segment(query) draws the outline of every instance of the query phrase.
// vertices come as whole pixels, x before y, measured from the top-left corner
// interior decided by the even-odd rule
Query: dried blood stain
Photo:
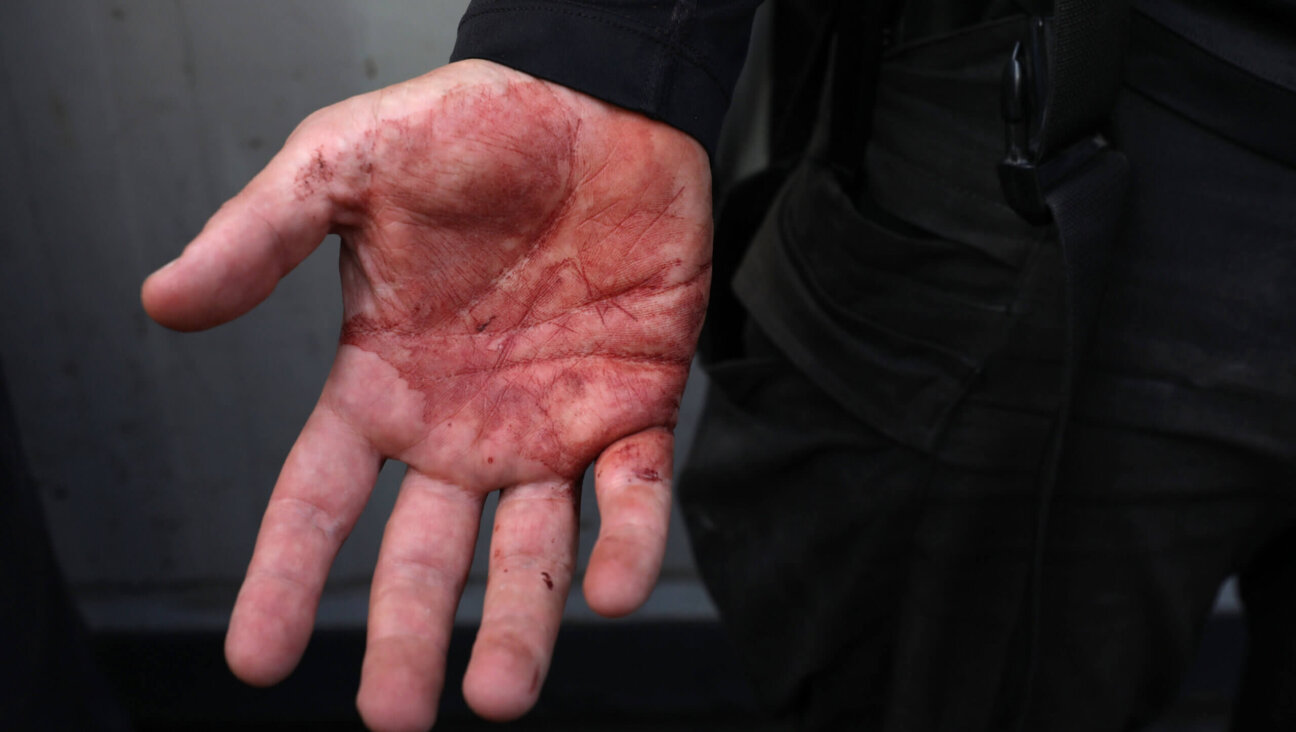
[[[536,82],[509,84],[493,91],[470,89],[451,92],[437,113],[425,119],[386,120],[349,153],[331,160],[321,151],[299,175],[299,194],[326,186],[345,214],[335,228],[343,236],[342,271],[347,304],[341,343],[371,352],[395,370],[405,385],[423,395],[422,427],[430,443],[503,446],[563,477],[574,478],[608,442],[651,426],[672,426],[705,303],[709,261],[677,257],[680,242],[710,234],[676,212],[688,189],[674,171],[657,162],[651,142],[636,134],[589,130],[547,86]],[[581,152],[589,148],[609,151],[600,158]]]
[[[554,583],[549,573],[547,572],[541,572],[541,576],[548,590],[553,590],[554,586]]]

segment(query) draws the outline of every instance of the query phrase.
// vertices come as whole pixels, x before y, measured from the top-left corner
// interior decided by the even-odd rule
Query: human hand
[[[710,265],[710,182],[706,154],[695,141],[670,127],[490,62],[465,60],[402,84],[336,104],[307,118],[263,171],[218,211],[182,255],[143,283],[146,311],[161,324],[184,331],[213,327],[249,311],[330,232],[340,233],[344,323],[332,371],[275,485],[226,637],[226,655],[234,674],[255,685],[273,684],[291,673],[306,645],[329,565],[360,513],[385,458],[408,464],[375,569],[358,706],[367,723],[376,730],[426,729],[435,719],[454,613],[468,573],[485,496],[499,489],[483,616],[464,683],[465,699],[483,717],[502,720],[522,715],[535,701],[550,658],[575,563],[579,479],[593,460],[602,527],[583,584],[589,606],[607,616],[625,615],[646,600],[661,565],[670,508],[672,428],[705,307]]]

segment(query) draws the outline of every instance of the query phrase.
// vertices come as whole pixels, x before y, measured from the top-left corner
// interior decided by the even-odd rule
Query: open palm
[[[144,306],[163,325],[188,330],[220,324],[252,308],[331,231],[341,234],[344,322],[334,367],[275,487],[227,638],[227,657],[236,674],[253,683],[274,683],[292,670],[305,646],[328,567],[365,503],[384,458],[398,459],[410,466],[385,534],[373,585],[359,709],[375,729],[425,729],[434,720],[454,612],[468,572],[485,496],[500,489],[483,618],[463,690],[473,708],[491,719],[517,716],[533,705],[548,663],[573,571],[580,475],[597,458],[596,488],[604,523],[585,579],[591,607],[610,616],[629,612],[647,597],[660,565],[669,515],[672,429],[706,300],[710,258],[710,192],[706,156],[696,142],[669,127],[494,64],[472,60],[327,108],[307,119],[262,173],[217,213],[182,256],[144,283]]]

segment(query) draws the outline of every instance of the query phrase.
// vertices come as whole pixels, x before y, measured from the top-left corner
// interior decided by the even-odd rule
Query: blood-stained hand
[[[254,685],[275,683],[291,672],[305,647],[329,566],[364,505],[385,458],[409,466],[386,529],[372,585],[366,652],[357,706],[376,730],[426,729],[434,722],[456,605],[466,581],[485,496],[500,491],[491,547],[484,613],[463,687],[470,706],[489,719],[511,719],[531,708],[546,673],[575,563],[579,479],[592,461],[603,525],[583,583],[589,605],[605,615],[627,614],[646,599],[660,567],[669,517],[672,429],[706,302],[710,262],[710,182],[706,154],[694,140],[668,126],[489,62],[469,60],[317,112],[303,123],[267,167],[217,213],[181,256],[146,280],[141,297],[151,317],[179,331],[212,327],[250,310],[331,231],[340,234],[344,319],[332,372],[277,480],[230,623],[225,652],[235,674]]]

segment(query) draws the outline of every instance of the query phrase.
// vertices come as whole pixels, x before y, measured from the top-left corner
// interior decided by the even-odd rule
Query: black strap
[[[1128,42],[1129,0],[1059,0],[1052,28],[1053,38],[1052,62],[1049,75],[1052,96],[1045,114],[1041,154],[1047,158],[1102,126],[1115,102],[1122,80],[1124,52]]]
[[[1128,163],[1124,155],[1108,147],[1091,158],[1086,165],[1046,194],[1046,201],[1056,227],[1062,258],[1064,289],[1064,338],[1060,382],[1060,403],[1039,474],[1037,503],[1027,595],[1027,660],[1016,729],[1022,732],[1030,729],[1028,718],[1042,656],[1041,633],[1043,605],[1043,586],[1046,580],[1045,553],[1051,506],[1057,485],[1067,428],[1072,412],[1080,363],[1097,314],[1111,246],[1118,234],[1128,181]]]
[[[819,118],[814,112],[819,108],[822,94],[829,91],[831,106],[827,122],[829,142],[826,157],[831,161],[858,167],[869,135],[879,67],[887,32],[899,0],[835,0],[821,17],[787,104],[778,114],[771,147],[774,164],[795,167],[808,148]],[[830,59],[832,66],[831,88],[826,91],[824,85]]]
[[[840,0],[833,0],[833,5],[817,17],[808,41],[799,33],[779,44],[778,32],[790,32],[777,26],[774,53],[789,52],[797,55],[796,72],[785,95],[775,91],[775,107],[771,112],[770,163],[764,169],[727,186],[721,193],[716,207],[712,267],[713,287],[704,326],[699,337],[697,352],[704,366],[737,356],[743,352],[742,326],[748,316],[730,288],[730,282],[773,201],[790,173],[805,155],[813,135],[817,109],[823,92]],[[786,9],[776,4],[774,12]]]
[[[815,132],[830,62],[834,70],[829,136],[834,158],[854,167],[861,158],[868,131],[862,128],[851,129],[851,125],[871,119],[877,70],[882,55],[883,19],[896,0],[830,0],[819,12],[809,43],[796,43],[801,59],[789,92],[774,111],[769,166],[725,190],[717,207],[712,266],[713,287],[707,320],[699,339],[698,352],[705,364],[741,354],[745,312],[728,285],[772,203],[791,173],[807,155]],[[860,153],[848,158],[837,153],[857,145]],[[851,98],[849,104],[839,101],[844,96]]]
[[[780,103],[773,113],[774,122],[770,148],[771,167],[790,169],[803,157],[810,143],[818,118],[816,114],[823,91],[842,0],[834,0],[832,6],[822,11],[809,42],[801,51],[803,55],[786,99],[776,100]],[[776,43],[775,54],[780,51],[780,44]],[[780,10],[782,6],[776,5],[775,11]],[[776,40],[780,30],[776,27]]]
[[[1051,14],[1046,12],[1036,15],[1044,19],[1047,38],[1047,98],[1043,112],[1042,127],[1038,133],[1039,156],[1047,160],[1100,128],[1113,106],[1122,81],[1124,50],[1127,44],[1130,4],[1128,0],[1053,0]]]
[[[1064,341],[1060,381],[1060,405],[1039,474],[1037,508],[1028,583],[1025,634],[1027,661],[1017,695],[1015,729],[1030,730],[1030,712],[1041,655],[1042,592],[1045,579],[1045,553],[1051,504],[1056,489],[1067,426],[1071,416],[1079,366],[1098,312],[1110,249],[1118,234],[1128,183],[1128,162],[1123,154],[1109,147],[1099,131],[1112,110],[1122,80],[1124,51],[1128,41],[1129,0],[1054,0],[1051,15],[1045,11],[1031,18],[1026,36],[1015,50],[1004,74],[1004,109],[1008,150],[1000,171],[1007,201],[1028,221],[1054,223],[1061,252],[1064,281]]]
[[[871,0],[863,3],[847,3],[848,8],[840,8],[833,71],[832,107],[829,115],[826,157],[848,188],[860,184],[867,143],[872,131],[872,119],[882,55],[898,0]]]

